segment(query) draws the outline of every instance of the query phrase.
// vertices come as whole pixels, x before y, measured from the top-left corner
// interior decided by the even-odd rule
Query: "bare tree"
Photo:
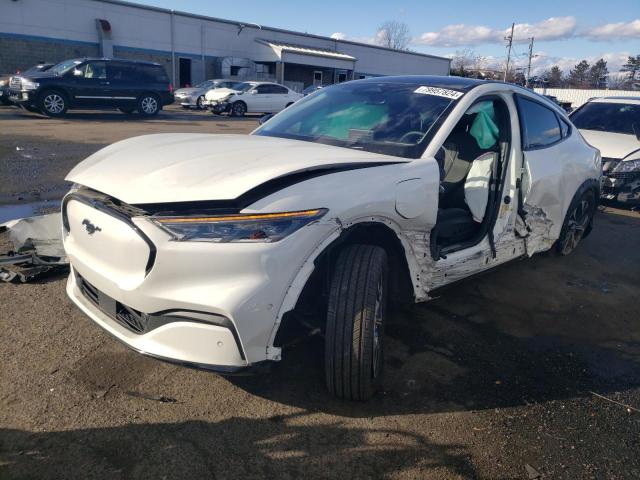
[[[616,72],[608,73],[606,77],[606,83],[609,89],[624,89],[628,85],[630,77],[630,72],[619,71],[621,72]]]
[[[407,50],[411,39],[409,28],[406,23],[391,20],[383,23],[378,29],[376,36],[376,41],[379,45],[396,50]]]
[[[473,69],[477,62],[477,58],[473,50],[469,49],[464,49],[462,50],[457,50],[452,58],[451,65],[451,74],[464,77],[469,75],[471,70]]]

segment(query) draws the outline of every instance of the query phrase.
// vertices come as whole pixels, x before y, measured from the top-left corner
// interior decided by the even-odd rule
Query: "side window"
[[[268,94],[272,93],[272,90],[271,85],[266,84],[264,85],[260,85],[255,88],[258,94]]]
[[[110,81],[119,82],[131,82],[137,79],[135,77],[136,75],[135,68],[131,65],[124,63],[110,62],[107,66],[108,77]]]
[[[107,79],[106,66],[106,62],[102,61],[91,61],[93,62],[88,62],[80,67],[83,74],[80,76],[88,79]]]
[[[527,99],[518,95],[518,101],[520,121],[524,135],[523,141],[524,143],[523,148],[528,149],[539,148],[543,148],[559,141],[562,137],[561,135],[560,124],[555,112],[536,102]]]
[[[279,85],[272,85],[272,88],[273,92],[271,93],[280,94],[288,94],[289,92],[287,88]]]

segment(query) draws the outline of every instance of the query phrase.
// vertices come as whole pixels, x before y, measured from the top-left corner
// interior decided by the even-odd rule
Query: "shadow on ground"
[[[192,421],[180,423],[135,425],[113,428],[101,428],[43,433],[32,433],[8,429],[0,430],[2,457],[0,463],[1,478],[69,478],[69,467],[73,466],[73,477],[81,474],[82,478],[184,478],[185,472],[192,478],[344,478],[340,472],[348,472],[349,478],[381,478],[389,473],[418,468],[423,472],[437,468],[446,468],[447,472],[466,478],[476,476],[465,448],[458,445],[435,445],[422,436],[398,432],[392,429],[358,428],[344,428],[339,421],[331,425],[296,425],[297,414],[263,419],[234,418],[216,423]],[[231,456],[222,452],[234,452]]]

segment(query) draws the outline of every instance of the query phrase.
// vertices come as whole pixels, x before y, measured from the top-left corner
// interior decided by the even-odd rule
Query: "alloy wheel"
[[[591,203],[588,199],[583,197],[573,210],[568,219],[566,232],[561,245],[561,253],[564,255],[571,253],[577,246],[584,235],[589,224],[591,211]]]
[[[145,114],[150,115],[154,114],[157,111],[158,107],[158,103],[156,99],[152,97],[148,96],[150,97],[145,97],[142,99],[141,106],[142,109]]]
[[[65,103],[63,98],[59,94],[55,93],[47,94],[43,100],[44,109],[49,113],[52,114],[59,114],[63,112],[65,108]]]

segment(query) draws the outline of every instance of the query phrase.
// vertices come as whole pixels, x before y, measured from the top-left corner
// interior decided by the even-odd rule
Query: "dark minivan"
[[[118,59],[94,58],[65,60],[46,71],[13,76],[10,85],[10,99],[15,103],[21,104],[31,110],[37,110],[48,116],[56,117],[64,115],[69,108],[91,109],[95,108],[114,107],[125,113],[129,114],[135,111],[144,116],[154,116],[166,105],[173,103],[174,99],[171,84],[164,68],[156,63]]]

